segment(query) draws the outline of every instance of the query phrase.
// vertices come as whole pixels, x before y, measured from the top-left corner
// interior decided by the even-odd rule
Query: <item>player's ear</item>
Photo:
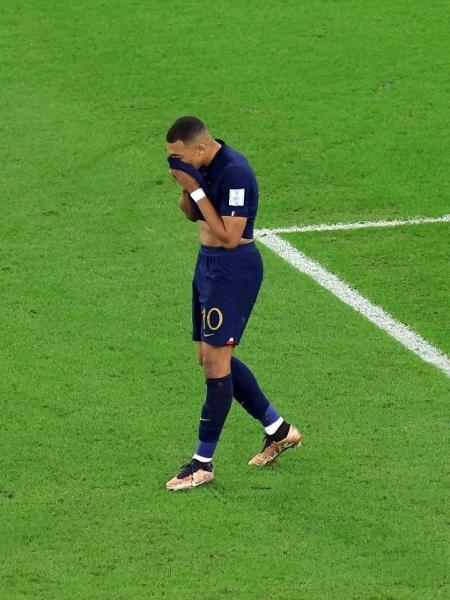
[[[197,147],[197,154],[200,156],[204,155],[206,149],[206,145],[204,144],[198,144]]]

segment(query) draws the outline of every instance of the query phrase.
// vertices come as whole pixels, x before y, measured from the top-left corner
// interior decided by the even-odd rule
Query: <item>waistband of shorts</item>
[[[253,240],[252,242],[248,243],[241,244],[235,248],[231,249],[227,249],[223,247],[214,247],[202,245],[200,247],[199,254],[203,256],[233,256],[241,255],[253,252],[257,249]]]

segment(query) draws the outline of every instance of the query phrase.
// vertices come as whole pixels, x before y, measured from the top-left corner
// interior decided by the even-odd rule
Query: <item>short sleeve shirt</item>
[[[215,140],[220,143],[221,147],[209,165],[200,169],[206,183],[205,192],[220,215],[225,216],[239,216],[248,218],[242,237],[249,239],[253,238],[253,229],[258,207],[258,199],[259,195],[256,177],[245,156],[228,146],[221,140]],[[205,220],[197,205],[193,202],[198,220]]]

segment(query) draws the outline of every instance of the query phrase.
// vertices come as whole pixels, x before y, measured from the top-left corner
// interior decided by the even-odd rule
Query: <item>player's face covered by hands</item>
[[[169,173],[185,191],[191,192],[203,186],[204,188],[204,182],[203,177],[198,170],[202,163],[204,157],[205,145],[193,142],[189,144],[181,141],[167,144],[168,160],[170,168]]]
[[[200,143],[188,143],[178,140],[172,143],[167,143],[167,151],[170,156],[175,156],[184,162],[193,166],[198,170],[202,165],[205,152],[205,145]]]
[[[181,170],[171,169],[169,171],[172,177],[178,182],[182,189],[186,190],[190,193],[199,188],[200,186],[196,179],[195,179],[187,173]]]

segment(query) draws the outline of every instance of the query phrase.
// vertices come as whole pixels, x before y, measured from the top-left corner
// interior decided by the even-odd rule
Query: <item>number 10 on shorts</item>
[[[210,309],[202,308],[202,329],[204,330],[207,328],[212,331],[217,331],[221,326],[223,322],[223,315],[220,309],[216,307]]]

